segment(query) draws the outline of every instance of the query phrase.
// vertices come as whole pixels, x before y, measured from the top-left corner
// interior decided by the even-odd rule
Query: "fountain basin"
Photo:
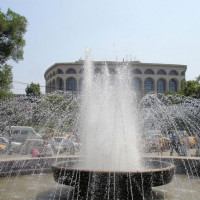
[[[122,199],[144,198],[149,197],[152,192],[152,187],[160,186],[167,184],[171,182],[173,177],[175,166],[171,163],[153,160],[146,159],[142,161],[142,165],[146,167],[140,170],[130,171],[111,171],[91,170],[83,169],[79,167],[79,162],[63,162],[57,163],[52,166],[52,169],[55,181],[61,184],[72,186],[74,187],[74,195],[79,198],[88,199]]]

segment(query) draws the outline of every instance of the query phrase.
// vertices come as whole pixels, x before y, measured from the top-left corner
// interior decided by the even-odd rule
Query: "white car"
[[[4,131],[4,135],[9,135],[9,131],[11,131],[11,140],[17,142],[26,143],[24,142],[28,139],[41,139],[41,136],[37,133],[35,131],[32,127],[24,126],[13,126],[9,127],[7,126]]]

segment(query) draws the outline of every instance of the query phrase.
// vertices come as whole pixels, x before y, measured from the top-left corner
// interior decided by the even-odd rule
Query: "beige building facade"
[[[120,62],[106,61],[106,63],[109,69],[110,73],[115,74],[117,67],[122,65],[127,64],[130,68],[133,79],[133,89],[142,95],[146,94],[146,93],[154,91],[160,93],[171,90],[172,91],[178,91],[181,87],[181,83],[185,78],[185,74],[187,69],[186,65],[169,64],[149,63],[142,63],[138,61]],[[80,60],[75,62],[69,63],[56,63],[47,69],[44,75],[46,82],[46,93],[48,93],[59,90],[64,91],[72,91],[77,92],[81,91],[83,76],[84,65],[84,61]],[[105,61],[93,61],[94,69],[96,74],[101,71],[101,67],[105,65]]]

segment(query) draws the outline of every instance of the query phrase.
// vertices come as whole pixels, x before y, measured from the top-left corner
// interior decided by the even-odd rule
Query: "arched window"
[[[162,70],[158,70],[157,74],[160,75],[166,75],[167,74],[166,71]]]
[[[133,86],[134,90],[139,91],[143,90],[142,89],[142,82],[140,78],[134,78],[133,81]]]
[[[142,71],[138,69],[134,69],[133,72],[133,74],[142,74]]]
[[[71,77],[67,79],[66,84],[66,90],[75,91],[77,90],[77,82],[75,78]]]
[[[53,73],[53,76],[55,76],[55,70]]]
[[[151,78],[147,78],[144,83],[144,88],[145,92],[149,92],[154,91],[154,83],[152,79]]]
[[[64,90],[64,80],[62,78],[58,78],[56,82],[57,82],[58,88],[60,90]]]
[[[50,79],[52,77],[52,73],[50,73]]]
[[[95,74],[102,73],[102,70],[99,68],[95,68],[94,72]]]
[[[149,69],[145,70],[144,74],[155,74],[153,70],[152,69]]]
[[[67,70],[66,73],[67,74],[77,74],[76,70],[75,70],[71,68]]]
[[[169,90],[172,91],[176,92],[177,90],[177,84],[176,80],[172,79],[169,81]]]
[[[50,93],[52,90],[52,84],[50,80],[49,89]]]
[[[55,91],[55,78],[52,83],[52,90]]]
[[[61,69],[57,69],[57,74],[64,74],[62,70]]]
[[[109,73],[112,74],[116,74],[116,70],[112,68],[109,68]]]
[[[159,79],[157,82],[157,91],[158,93],[162,93],[166,91],[166,87],[165,82],[163,79]]]
[[[175,70],[171,70],[169,73],[169,75],[178,75],[178,72]]]
[[[83,67],[79,72],[79,74],[83,74],[84,70]]]
[[[185,76],[185,71],[183,71],[182,73],[181,71],[181,76]]]

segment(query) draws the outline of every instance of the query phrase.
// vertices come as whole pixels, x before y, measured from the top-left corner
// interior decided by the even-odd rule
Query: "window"
[[[154,84],[152,79],[151,78],[147,78],[144,83],[144,88],[145,92],[150,92],[154,90]]]
[[[181,76],[185,76],[185,71],[183,71],[182,73],[181,71]]]
[[[84,70],[83,67],[79,72],[79,74],[83,74]]]
[[[76,70],[72,69],[68,69],[66,72],[66,74],[77,74]]]
[[[143,73],[146,74],[155,74],[153,70],[152,69],[148,69]]]
[[[64,74],[62,70],[61,69],[57,69],[57,74]]]
[[[109,73],[112,74],[116,74],[116,70],[112,68],[109,68]]]
[[[64,90],[64,82],[62,78],[59,78],[58,80],[58,84],[59,90]]]
[[[52,85],[52,89],[55,90],[55,80],[54,78]]]
[[[133,74],[142,74],[141,70],[138,69],[134,69],[133,72]]]
[[[171,70],[169,73],[169,75],[178,75],[178,72],[175,70]]]
[[[171,81],[170,79],[169,86],[169,90],[172,91],[176,92],[177,90],[177,83],[173,78]]]
[[[158,70],[157,74],[160,75],[166,75],[167,73],[163,70]]]
[[[21,133],[23,135],[27,135],[28,134],[28,130],[22,130]]]
[[[18,130],[14,130],[12,134],[19,134],[21,132]]]
[[[99,68],[95,68],[94,72],[95,74],[102,73],[102,70]]]
[[[165,81],[163,79],[159,79],[157,82],[157,91],[158,93],[162,93],[166,91]]]
[[[76,79],[71,77],[72,78],[68,78],[66,82],[66,90],[75,91],[77,90],[77,83]]]
[[[133,86],[134,90],[139,91],[143,90],[142,89],[142,82],[140,78],[134,78],[133,81]]]

